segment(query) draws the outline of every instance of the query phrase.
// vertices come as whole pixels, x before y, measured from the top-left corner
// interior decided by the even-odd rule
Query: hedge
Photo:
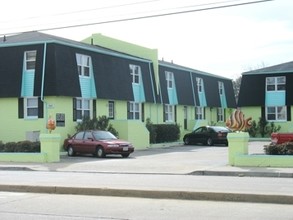
[[[173,142],[179,140],[180,136],[180,130],[179,125],[175,124],[153,124],[149,123],[147,127],[150,133],[150,143],[158,143]]]
[[[280,144],[276,144],[272,143],[268,145],[265,145],[264,148],[265,153],[269,155],[293,155],[293,142],[285,142],[287,143]]]
[[[0,152],[40,152],[40,142],[22,141],[18,141],[20,142],[8,142],[4,144],[5,143],[0,142]]]

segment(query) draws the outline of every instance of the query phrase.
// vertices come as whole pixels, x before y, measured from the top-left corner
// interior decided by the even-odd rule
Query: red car
[[[271,136],[271,142],[277,144],[281,144],[287,142],[292,142],[293,140],[293,133],[272,133]]]
[[[64,149],[68,152],[68,156],[74,156],[77,154],[92,154],[100,158],[104,157],[109,154],[119,154],[123,157],[128,157],[133,151],[134,153],[134,148],[132,144],[126,141],[121,140],[116,138],[113,134],[107,131],[95,130],[89,130],[87,131],[81,131],[75,134],[71,137],[64,140]]]

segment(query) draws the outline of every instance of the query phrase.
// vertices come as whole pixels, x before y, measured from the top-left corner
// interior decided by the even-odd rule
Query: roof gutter
[[[43,59],[42,73],[41,90],[41,100],[45,105],[45,123],[47,123],[48,117],[48,109],[47,109],[48,107],[47,102],[44,101],[44,91],[45,77],[45,73],[46,61],[46,57],[47,43],[45,42],[44,44]],[[48,128],[47,131],[48,133]]]

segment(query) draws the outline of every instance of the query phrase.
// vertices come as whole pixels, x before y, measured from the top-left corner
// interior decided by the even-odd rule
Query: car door
[[[203,128],[205,127],[201,127],[197,128],[197,129],[193,131],[192,136],[189,138],[191,138],[191,142],[196,143],[202,143],[203,139]]]
[[[80,132],[78,132],[75,136],[73,140],[72,138],[72,145],[74,149],[74,151],[78,153],[82,153],[83,151],[83,144],[84,132],[82,131]]]
[[[86,131],[84,136],[83,147],[84,153],[92,154],[95,153],[96,149],[96,141],[95,143],[94,138],[91,131]]]

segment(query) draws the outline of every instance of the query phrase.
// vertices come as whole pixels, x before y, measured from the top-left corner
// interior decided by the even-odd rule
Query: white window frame
[[[203,120],[204,118],[204,107],[197,106],[196,108],[195,106],[195,119],[198,120]]]
[[[78,121],[82,121],[82,118],[86,115],[91,118],[92,118],[92,112],[91,108],[92,104],[92,100],[90,99],[80,98],[76,98],[76,120]],[[88,111],[88,115],[87,113]]]
[[[141,67],[137,65],[131,64],[129,65],[130,69],[130,73],[132,77],[132,83],[135,84],[140,84],[141,80],[140,77],[141,79]]]
[[[91,64],[91,57],[87,55],[79,54],[77,52],[76,56],[76,60],[77,62],[78,72],[80,77],[91,77],[91,71],[92,73]]]
[[[203,90],[203,79],[198,77],[196,79],[197,85],[197,89],[200,94]]]
[[[219,80],[218,84],[219,94],[222,95],[223,95],[224,87],[224,86],[223,82],[220,82]]]
[[[287,107],[285,106],[267,106],[266,109],[266,119],[269,121],[287,121]]]
[[[114,101],[108,101],[108,116],[110,119],[114,119],[115,115],[115,106]]]
[[[219,122],[224,122],[224,109],[220,107],[217,109],[217,115],[218,113],[217,118]]]
[[[174,122],[174,105],[165,104],[164,109],[165,118],[165,122]]]
[[[35,70],[36,62],[36,58],[37,52],[36,50],[33,50],[29,51],[25,51],[24,54],[24,58],[25,70],[28,71],[33,71]]]
[[[38,97],[27,97],[25,98],[24,99],[24,117],[27,119],[37,119],[38,117]],[[33,111],[33,113],[30,112]]]
[[[141,107],[140,103],[136,102],[129,102],[129,119],[134,120],[140,120],[141,116]]]
[[[167,88],[169,89],[173,89],[174,87],[174,76],[173,72],[167,71],[165,71],[165,76],[167,83]]]
[[[276,77],[266,77],[266,91],[269,92],[279,91],[283,91],[285,90],[286,82],[286,77],[284,76],[280,76]]]

